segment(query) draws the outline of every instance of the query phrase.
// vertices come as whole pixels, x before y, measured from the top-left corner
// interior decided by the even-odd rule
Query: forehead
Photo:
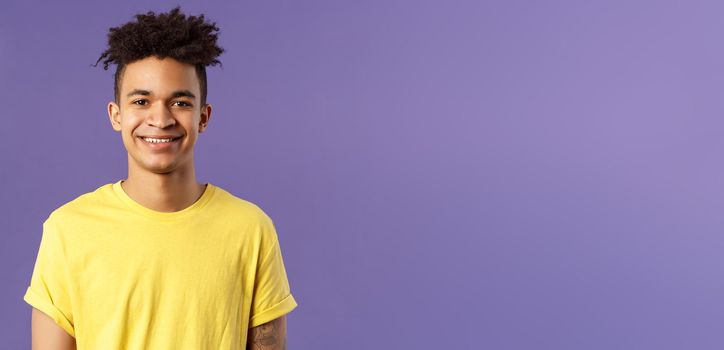
[[[152,56],[130,63],[126,65],[122,76],[120,88],[122,92],[126,92],[136,89],[151,91],[154,95],[164,96],[179,90],[188,90],[193,92],[199,97],[199,83],[195,68],[193,65],[181,62],[172,58],[168,57],[161,59]]]

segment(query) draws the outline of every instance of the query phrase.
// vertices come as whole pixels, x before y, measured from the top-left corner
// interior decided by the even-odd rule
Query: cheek
[[[133,143],[134,142],[133,137],[124,131],[123,134],[122,139],[124,144],[129,145]]]
[[[121,130],[122,138],[124,143],[132,143],[136,140],[133,134],[133,128],[129,125],[122,125],[122,132]]]
[[[121,132],[124,136],[125,139],[127,137],[132,138],[134,132],[137,124],[137,122],[134,116],[132,115],[127,115],[121,122]]]

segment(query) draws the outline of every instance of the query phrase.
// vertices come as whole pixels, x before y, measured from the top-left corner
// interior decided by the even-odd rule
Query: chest
[[[209,305],[220,308],[228,307],[230,303],[238,303],[243,296],[244,289],[242,271],[243,260],[250,258],[243,255],[243,240],[238,232],[225,232],[202,227],[155,227],[142,229],[137,226],[128,225],[124,227],[100,228],[86,234],[82,244],[75,245],[70,253],[75,288],[79,307],[89,313],[110,315],[134,309],[137,314],[158,312],[164,310],[178,309],[211,311]]]

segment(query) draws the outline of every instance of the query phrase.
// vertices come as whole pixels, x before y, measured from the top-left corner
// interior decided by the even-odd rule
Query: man
[[[272,220],[257,206],[210,183],[200,184],[195,178],[194,147],[198,137],[208,126],[213,108],[206,101],[206,66],[221,63],[216,59],[224,50],[215,44],[218,30],[214,23],[205,23],[203,15],[186,17],[177,6],[168,13],[137,14],[136,21],[109,30],[109,47],[98,60],[116,64],[114,100],[108,104],[108,114],[113,129],[119,132],[128,154],[128,178],[104,185],[65,204],[52,212],[43,224],[43,232],[33,273],[24,300],[32,306],[32,341],[34,349],[286,349],[286,314],[298,306],[289,288],[278,239]]]

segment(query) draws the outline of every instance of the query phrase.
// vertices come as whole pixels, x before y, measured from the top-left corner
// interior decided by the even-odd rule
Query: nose
[[[176,120],[171,112],[168,107],[160,103],[150,110],[145,122],[149,125],[157,127],[162,129],[175,124]]]

